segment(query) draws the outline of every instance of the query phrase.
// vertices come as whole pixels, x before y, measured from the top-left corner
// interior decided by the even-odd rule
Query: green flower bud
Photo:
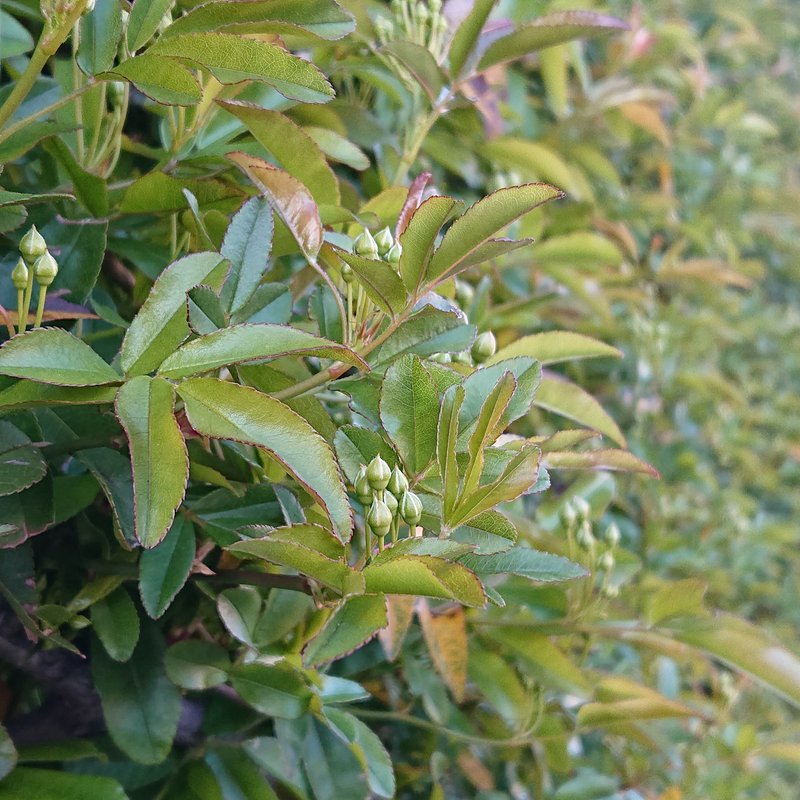
[[[605,532],[604,537],[608,545],[613,548],[618,546],[620,541],[621,536],[619,528],[616,523],[611,522]]]
[[[367,467],[362,464],[354,482],[354,487],[360,503],[366,506],[371,504],[373,499],[372,491],[369,480],[367,476]]]
[[[476,339],[472,346],[471,351],[473,357],[476,363],[483,363],[493,356],[497,350],[497,345],[495,336],[491,331],[487,331],[480,334]]]
[[[405,523],[411,526],[417,525],[421,520],[423,508],[421,501],[417,495],[407,490],[403,495],[400,502],[400,513]]]
[[[440,12],[442,8],[442,0],[429,0],[429,7],[431,12],[435,14]]]
[[[29,275],[29,271],[23,258],[20,258],[17,263],[11,274],[12,282],[14,286],[17,290],[22,290],[26,289]]]
[[[614,556],[610,551],[606,551],[599,559],[599,567],[605,571],[611,571],[614,567],[616,562]]]
[[[396,517],[398,509],[399,504],[397,498],[390,492],[385,492],[384,494],[383,501],[389,509],[392,515],[393,520]]]
[[[404,473],[400,470],[398,466],[395,466],[393,470],[387,487],[390,493],[399,499],[408,489],[409,483]]]
[[[620,593],[619,586],[608,585],[602,589],[602,594],[606,597],[610,599],[614,599],[618,597]]]
[[[367,522],[371,529],[377,536],[382,538],[387,535],[391,527],[393,516],[388,506],[383,501],[376,499],[371,506],[367,516]]]
[[[376,491],[383,491],[388,485],[391,475],[391,471],[387,463],[377,454],[367,468],[367,477],[371,488]]]
[[[569,530],[573,528],[577,521],[577,513],[573,504],[567,501],[564,505],[560,513],[560,520],[565,529]]]
[[[442,364],[447,364],[451,363],[452,359],[449,353],[436,353],[431,355],[429,360]]]
[[[474,298],[475,292],[474,288],[469,283],[457,279],[455,282],[455,296],[461,308],[464,309],[471,304]]]
[[[580,519],[584,521],[589,520],[591,512],[590,504],[581,496],[576,496],[571,499]]]
[[[386,254],[385,258],[386,262],[394,266],[398,265],[402,254],[402,247],[399,242],[395,242]]]
[[[378,253],[384,259],[393,246],[394,244],[394,239],[388,225],[378,233],[374,238],[375,244],[377,245]]]
[[[580,527],[576,536],[576,540],[579,546],[588,551],[594,544],[595,540],[592,532],[591,525],[588,520],[584,520]]]
[[[341,270],[341,275],[343,280],[345,284],[350,284],[354,279],[354,274],[352,269],[348,263],[342,263]]]
[[[33,224],[20,241],[19,250],[25,261],[29,266],[40,257],[44,255],[47,251],[46,242]]]
[[[33,266],[34,276],[37,282],[41,286],[49,286],[54,280],[58,273],[58,266],[56,261],[49,252],[46,252],[36,260]]]
[[[354,241],[353,249],[354,253],[367,258],[374,259],[378,259],[378,248],[374,238],[366,228]]]
[[[452,362],[457,363],[463,364],[467,366],[471,366],[472,362],[472,358],[469,352],[463,351],[451,355]]]

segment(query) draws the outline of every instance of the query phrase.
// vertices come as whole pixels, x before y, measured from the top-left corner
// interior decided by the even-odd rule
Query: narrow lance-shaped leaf
[[[409,473],[415,476],[423,472],[434,456],[436,447],[439,398],[432,377],[417,356],[403,356],[390,367],[384,379],[380,403],[380,415],[382,424],[397,448]]]
[[[551,375],[547,375],[542,377],[534,402],[537,406],[597,430],[624,447],[626,443],[623,435],[616,423],[592,396],[575,384]]]
[[[189,463],[184,439],[174,415],[174,388],[165,379],[140,376],[125,383],[117,394],[116,411],[129,443],[133,476],[136,537],[145,548],[152,548],[164,539],[183,498],[188,478]]]
[[[390,316],[394,316],[406,307],[407,299],[407,293],[400,278],[395,270],[386,261],[370,259],[332,247],[331,250],[343,261],[350,266],[357,277],[358,282],[373,302],[383,311]]]
[[[242,122],[262,146],[275,157],[283,168],[308,188],[316,203],[338,205],[340,201],[339,187],[336,176],[312,138],[290,118],[279,112],[239,101],[220,101],[219,105]]]
[[[639,473],[648,475],[655,478],[659,478],[659,473],[649,464],[628,451],[616,449],[602,449],[578,452],[574,451],[549,451],[543,458],[544,465],[551,469],[613,471]]]
[[[263,160],[240,152],[234,152],[227,155],[269,200],[297,242],[302,252],[313,259],[319,252],[323,239],[323,231],[318,208],[307,188],[294,177]]]
[[[474,4],[455,32],[449,50],[449,64],[451,77],[455,79],[459,77],[468,63],[475,50],[482,30],[497,0],[475,0]]]
[[[561,556],[527,547],[514,547],[503,552],[489,555],[468,554],[461,557],[459,562],[470,568],[479,575],[512,574],[543,582],[563,581],[586,576],[587,572],[583,567]]]
[[[620,358],[622,354],[620,350],[588,336],[568,331],[549,331],[523,337],[502,348],[487,361],[487,365],[518,356],[526,356],[534,358],[543,365],[573,360],[608,356]]]
[[[353,351],[345,346],[298,329],[286,326],[266,324],[241,324],[219,330],[189,342],[166,359],[159,369],[159,373],[169,378],[180,378],[217,369],[229,365],[284,357],[309,355],[342,361],[367,369],[366,363]]]
[[[250,388],[210,378],[191,378],[180,384],[177,390],[184,401],[190,424],[203,435],[248,443],[264,448],[288,469],[317,499],[331,520],[334,532],[342,541],[348,541],[352,533],[352,512],[342,478],[330,447],[306,420],[277,400]]]
[[[174,523],[164,539],[159,545],[143,552],[139,564],[139,591],[144,608],[150,617],[156,619],[164,613],[185,583],[190,573],[195,554],[195,533],[193,525],[181,516],[176,518]]]
[[[160,39],[147,50],[148,54],[165,56],[201,65],[213,74],[216,79],[225,84],[233,84],[248,80],[255,80],[272,86],[279,92],[289,98],[311,103],[324,103],[331,99],[334,93],[332,86],[321,72],[311,63],[288,52],[275,44],[225,33],[214,32],[185,34]]]
[[[459,263],[471,255],[479,246],[520,217],[546,202],[563,196],[563,192],[547,184],[534,183],[503,188],[477,202],[452,224],[445,235],[440,246],[431,259],[426,276],[426,281],[435,282],[442,280],[459,267]]]
[[[450,518],[457,499],[459,488],[459,478],[456,451],[458,436],[458,419],[465,395],[463,386],[457,385],[447,390],[443,397],[437,427],[437,458],[442,484],[442,497],[443,501],[442,512],[445,519]]]
[[[272,207],[267,199],[256,197],[247,201],[232,219],[222,244],[221,253],[230,262],[231,266],[222,288],[221,299],[231,313],[235,312],[243,307],[256,290],[266,269],[272,245],[274,228]]]
[[[219,254],[207,252],[189,255],[174,262],[165,269],[156,281],[143,305],[127,330],[120,352],[120,362],[127,375],[135,376],[147,373],[159,366],[166,356],[173,352],[189,334],[186,307],[186,293],[195,286],[202,284],[218,289],[225,276],[227,262]]]
[[[174,4],[175,0],[135,0],[131,9],[127,25],[127,35],[128,49],[132,53],[139,49],[153,37],[166,14]]]
[[[478,68],[484,70],[493,65],[521,57],[531,52],[579,38],[602,35],[628,29],[628,25],[619,19],[589,11],[562,11],[540,17],[529,23],[521,26],[512,33],[493,42],[482,55]]]
[[[91,347],[62,329],[56,328],[39,328],[7,340],[0,349],[0,375],[7,375],[52,385],[77,387],[96,386],[119,382],[122,378]]]

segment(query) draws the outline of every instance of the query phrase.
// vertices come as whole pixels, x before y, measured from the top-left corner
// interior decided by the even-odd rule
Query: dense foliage
[[[788,0],[760,0],[741,9],[720,0],[565,5],[527,0],[210,0],[7,0],[0,5],[0,309],[5,332],[0,361],[0,798],[217,800],[311,798],[786,798],[800,777],[797,575],[798,449],[800,192],[797,177],[800,9]]]

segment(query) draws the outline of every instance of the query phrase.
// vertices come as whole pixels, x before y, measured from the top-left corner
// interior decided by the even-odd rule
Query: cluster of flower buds
[[[443,0],[392,0],[391,5],[392,17],[378,17],[375,24],[377,36],[382,45],[394,40],[404,40],[413,42],[422,46],[429,50],[440,63],[444,59],[447,36],[447,22],[443,12]]]
[[[360,467],[354,486],[358,499],[368,510],[366,520],[369,529],[381,540],[391,532],[394,541],[397,537],[401,520],[411,528],[420,522],[422,515],[422,505],[418,496],[410,491],[408,479],[397,465],[393,469],[378,455],[368,464]]]
[[[381,259],[396,268],[399,263],[402,252],[402,247],[393,237],[389,227],[385,227],[374,236],[366,228],[355,240],[353,246],[353,252],[366,258],[376,260]]]
[[[469,366],[482,364],[492,357],[497,352],[497,343],[494,335],[490,330],[482,333],[477,337],[470,350],[461,352],[451,353],[444,352],[431,355],[430,360],[439,363],[445,364],[454,363],[463,364]]]
[[[35,323],[35,327],[39,326],[42,320],[47,289],[54,281],[58,273],[58,263],[48,251],[46,241],[34,225],[20,240],[19,251],[21,255],[11,274],[13,284],[17,291],[18,331],[24,332],[27,322],[34,280],[39,287],[39,297]]]

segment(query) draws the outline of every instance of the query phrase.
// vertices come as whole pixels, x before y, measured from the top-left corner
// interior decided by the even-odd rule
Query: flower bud
[[[386,536],[391,527],[393,516],[388,506],[383,501],[376,499],[371,506],[367,516],[367,522],[371,529],[378,537],[382,537]]]
[[[382,258],[385,258],[395,243],[391,232],[388,226],[387,226],[378,233],[374,238],[375,243],[379,254]]]
[[[52,284],[58,273],[58,266],[56,261],[49,252],[46,252],[36,260],[33,266],[34,277],[40,286],[48,286]]]
[[[408,489],[409,485],[408,479],[398,466],[395,466],[393,470],[387,487],[390,493],[399,499]]]
[[[378,259],[378,247],[374,239],[369,230],[365,229],[354,241],[353,249],[354,253],[367,258],[374,259]]]
[[[620,541],[621,536],[619,528],[613,521],[607,528],[604,535],[605,540],[608,545],[613,548],[618,546]]]
[[[619,586],[609,585],[602,588],[602,594],[606,597],[610,599],[614,599],[618,597],[620,593]]]
[[[342,263],[341,269],[341,273],[342,279],[345,284],[350,284],[354,279],[354,274],[352,269],[348,263]]]
[[[578,495],[572,498],[572,502],[577,512],[580,519],[584,521],[589,520],[591,512],[591,509],[589,504],[583,497]]]
[[[474,288],[469,283],[457,279],[455,282],[455,296],[461,308],[464,309],[471,304],[474,298],[475,292]]]
[[[394,266],[398,265],[402,254],[402,247],[399,242],[395,242],[385,256],[386,262]]]
[[[497,345],[495,336],[490,330],[479,334],[472,346],[471,350],[472,356],[476,363],[483,363],[493,356],[497,350]]]
[[[599,567],[605,571],[611,571],[614,567],[616,562],[614,556],[610,551],[605,551],[607,552],[603,553],[599,560]]]
[[[371,504],[373,499],[372,491],[367,474],[367,467],[362,464],[354,482],[354,486],[359,502],[366,506]]]
[[[595,541],[594,537],[592,533],[591,525],[588,520],[584,520],[581,525],[576,536],[576,540],[579,546],[588,551],[593,545]]]
[[[377,454],[367,468],[367,476],[370,487],[376,491],[383,491],[388,485],[391,475],[391,471],[387,463]]]
[[[29,271],[23,258],[20,258],[17,263],[11,274],[12,282],[17,290],[22,290],[26,289],[29,275]]]
[[[47,252],[46,242],[33,224],[28,231],[22,238],[20,242],[19,249],[26,263],[30,266],[35,260],[43,255]]]
[[[560,514],[560,519],[562,524],[565,529],[570,530],[573,528],[577,521],[577,514],[573,504],[567,501],[562,508]]]
[[[421,520],[423,509],[422,504],[418,496],[412,492],[406,491],[402,496],[400,503],[400,513],[405,523],[411,526],[417,525]]]
[[[384,493],[383,501],[389,509],[392,515],[393,520],[396,517],[398,509],[399,504],[397,499],[392,493],[388,491]]]
[[[451,356],[451,361],[454,363],[459,363],[468,366],[472,366],[472,358],[470,354],[466,350],[461,352],[453,353]]]
[[[442,364],[448,364],[452,361],[451,357],[449,353],[443,352],[445,353],[435,353],[431,355],[429,360]]]

